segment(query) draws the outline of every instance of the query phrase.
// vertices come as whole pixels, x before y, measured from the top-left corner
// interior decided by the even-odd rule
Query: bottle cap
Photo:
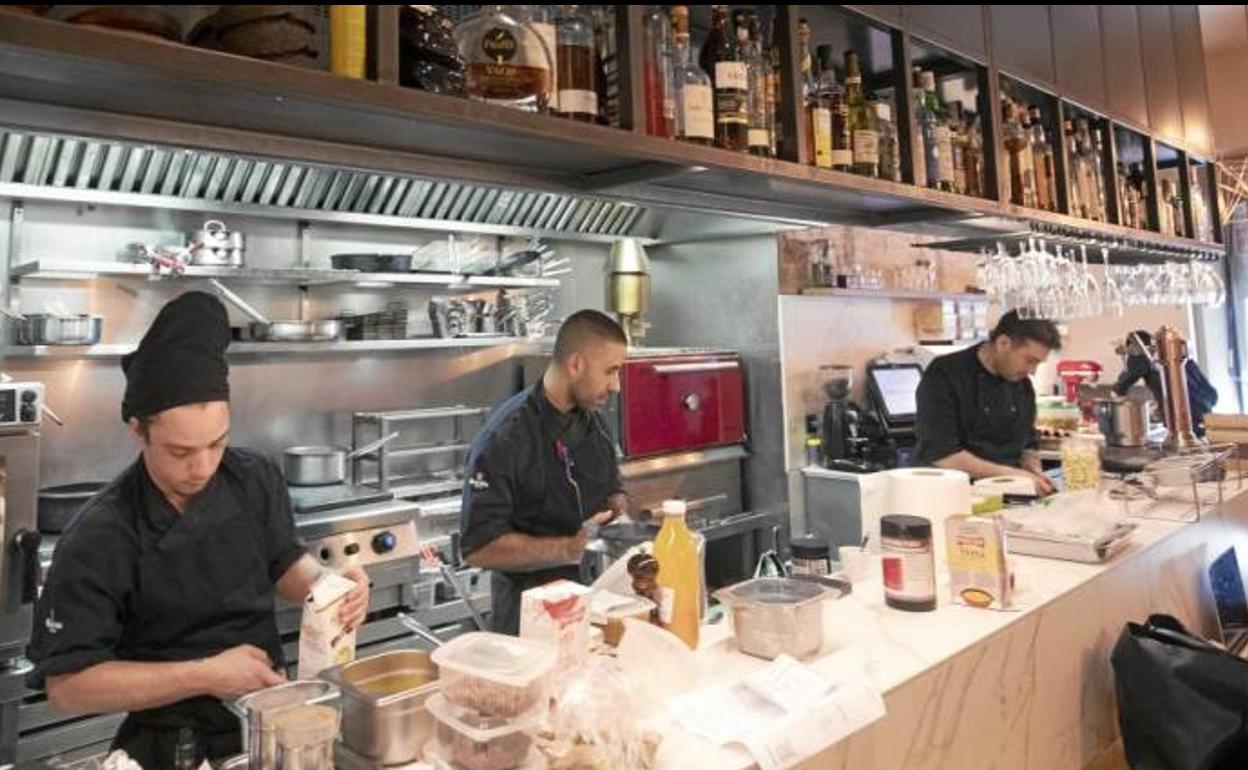
[[[665,500],[662,504],[662,513],[665,517],[672,516],[684,517],[687,511],[687,507],[684,500]]]

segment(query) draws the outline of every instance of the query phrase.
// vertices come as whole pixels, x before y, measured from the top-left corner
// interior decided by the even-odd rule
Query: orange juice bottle
[[[702,586],[701,568],[695,536],[688,530],[685,520],[686,508],[684,501],[670,500],[662,504],[663,524],[654,542],[654,555],[659,564],[658,583],[660,594],[660,618],[664,626],[694,650],[698,646],[700,619],[700,601]]]

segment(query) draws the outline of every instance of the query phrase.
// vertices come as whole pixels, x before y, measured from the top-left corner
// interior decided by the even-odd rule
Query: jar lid
[[[794,558],[805,559],[829,559],[829,542],[827,538],[813,535],[792,538],[790,545],[791,554]]]
[[[881,518],[881,531],[883,536],[921,538],[930,538],[932,534],[931,520],[923,517],[907,515],[889,515]]]

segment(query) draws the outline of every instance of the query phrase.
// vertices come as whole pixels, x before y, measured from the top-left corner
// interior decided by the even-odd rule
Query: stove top
[[[309,514],[346,508],[390,500],[394,497],[393,492],[384,492],[371,487],[348,484],[308,487],[287,487],[296,514]]]

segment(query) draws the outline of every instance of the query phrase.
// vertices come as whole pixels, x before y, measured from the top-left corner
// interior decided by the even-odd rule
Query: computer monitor
[[[911,424],[916,420],[917,406],[917,390],[922,374],[922,369],[916,364],[904,364],[878,365],[868,367],[868,387],[872,398],[884,422],[891,427]]]

